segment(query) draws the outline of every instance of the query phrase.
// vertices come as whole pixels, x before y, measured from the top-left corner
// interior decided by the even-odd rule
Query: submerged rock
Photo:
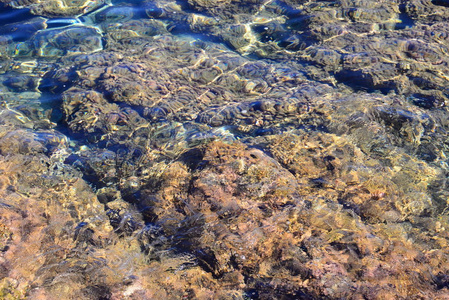
[[[27,1],[7,3],[12,7],[25,7],[49,19],[39,17],[0,26],[0,294],[22,298],[145,299],[337,299],[444,298],[448,292],[448,186],[447,47],[448,11],[444,1],[251,1],[160,0],[128,3],[117,1],[101,8],[102,2]],[[83,15],[78,18],[55,19],[51,17]]]
[[[29,8],[31,13],[36,15],[40,15],[50,17],[61,17],[78,16],[96,9],[105,4],[105,0],[24,0],[12,1],[2,0],[1,2],[6,4],[14,8]]]

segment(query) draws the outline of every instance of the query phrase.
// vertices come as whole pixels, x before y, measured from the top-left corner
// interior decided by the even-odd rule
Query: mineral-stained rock
[[[11,285],[17,296],[26,291],[30,292],[30,288],[33,283],[41,282],[42,290],[52,291],[57,284],[58,276],[74,274],[70,267],[63,267],[64,262],[74,265],[86,263],[87,256],[78,259],[73,256],[76,252],[77,243],[103,243],[103,238],[97,236],[96,232],[102,231],[107,235],[109,231],[107,222],[102,221],[102,207],[91,200],[95,197],[86,183],[78,177],[80,175],[75,171],[58,164],[50,158],[38,153],[28,152],[24,155],[18,154],[10,154],[1,158],[2,182],[0,190],[2,197],[1,209],[2,213],[2,226],[6,226],[10,231],[10,238],[6,244],[7,248],[2,257],[2,264],[12,271],[2,278],[2,293],[5,293],[5,285]],[[73,233],[82,221],[93,234],[86,240],[79,238],[77,242],[73,238]],[[4,148],[11,141],[3,139],[1,143]],[[43,281],[47,282],[46,288],[42,285]],[[57,167],[62,168],[58,174]],[[66,179],[62,180],[63,175]]]
[[[396,155],[404,164],[402,169],[381,167],[382,162],[368,157],[346,137],[338,137],[332,134],[311,134],[300,137],[289,134],[272,141],[271,151],[286,168],[258,149],[250,149],[239,143],[226,144],[213,142],[193,150],[168,166],[152,166],[162,171],[148,182],[136,200],[143,213],[143,217],[152,224],[148,231],[149,236],[141,240],[143,247],[154,254],[155,245],[167,249],[171,243],[174,249],[194,256],[202,269],[210,274],[220,283],[237,289],[254,290],[264,297],[276,297],[280,295],[306,295],[313,298],[323,294],[331,297],[348,297],[352,288],[367,297],[382,297],[399,291],[388,284],[392,281],[406,284],[407,288],[400,294],[406,296],[416,292],[415,284],[425,285],[429,278],[425,266],[414,262],[419,256],[427,257],[427,249],[440,247],[438,242],[429,244],[424,231],[435,231],[436,222],[425,215],[434,213],[432,200],[427,197],[426,182],[440,180],[442,176],[430,166],[414,162],[405,154]],[[405,232],[417,222],[427,227],[422,233],[416,230],[414,237],[420,246],[409,244]],[[402,271],[388,272],[396,268],[404,270],[412,266],[419,269],[417,276],[405,276]],[[367,283],[354,283],[354,279],[362,273]],[[404,251],[387,250],[391,244],[399,245]],[[416,176],[408,182],[404,179],[419,171],[423,176]],[[386,227],[377,218],[392,225]],[[402,267],[397,264],[398,258],[403,262]],[[379,280],[386,275],[390,280]],[[441,295],[440,291],[434,290],[435,295]],[[277,284],[279,276],[284,279]]]
[[[146,208],[144,216],[162,228],[166,234],[172,235],[172,243],[184,251],[188,251],[194,254],[203,268],[218,277],[231,276],[234,269],[248,268],[252,269],[256,267],[261,258],[258,251],[263,245],[266,234],[271,230],[270,225],[265,229],[259,228],[262,216],[268,218],[285,206],[302,205],[296,193],[297,185],[294,176],[261,151],[256,149],[249,149],[238,143],[228,145],[221,142],[211,142],[203,151],[202,161],[197,163],[198,169],[191,175],[188,168],[181,162],[174,163],[165,170],[161,177],[161,187],[157,194],[152,194],[150,189],[146,190],[142,196],[140,205]],[[225,239],[223,244],[219,246],[218,241],[221,237]],[[270,224],[269,218],[263,223]]]
[[[9,153],[0,155],[0,194],[1,198],[0,241],[1,250],[0,265],[0,296],[5,299],[40,298],[50,299],[56,295],[64,299],[80,298],[87,299],[95,299],[115,297],[121,299],[131,296],[149,298],[171,295],[182,296],[189,281],[208,277],[207,273],[197,266],[192,257],[184,255],[157,255],[158,261],[148,261],[145,252],[141,251],[139,236],[151,237],[147,229],[142,227],[138,212],[134,217],[130,215],[130,204],[119,200],[109,203],[106,211],[88,184],[81,178],[82,174],[69,165],[61,163],[60,159],[67,155],[62,147],[58,153],[46,155],[32,149],[25,154]],[[123,243],[119,240],[119,236],[134,234],[131,239]],[[13,141],[3,138],[0,142],[3,148],[8,148],[7,144]],[[159,243],[153,242],[157,249],[162,249],[163,237]],[[176,285],[175,290],[169,291],[168,286]],[[16,132],[16,136],[25,135],[25,132]],[[148,238],[142,246],[149,245]],[[197,290],[191,294],[202,293]],[[177,270],[183,270],[180,275]]]

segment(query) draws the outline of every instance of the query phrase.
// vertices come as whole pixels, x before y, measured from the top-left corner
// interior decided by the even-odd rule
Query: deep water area
[[[233,299],[237,300],[304,299],[449,299],[449,0],[337,0],[333,1],[303,0],[0,0],[0,299]]]

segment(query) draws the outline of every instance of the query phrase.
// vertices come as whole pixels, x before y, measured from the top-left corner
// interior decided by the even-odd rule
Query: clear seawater
[[[449,8],[447,1],[356,1],[245,0],[70,1],[0,1],[0,299],[446,299],[449,294],[448,136]]]

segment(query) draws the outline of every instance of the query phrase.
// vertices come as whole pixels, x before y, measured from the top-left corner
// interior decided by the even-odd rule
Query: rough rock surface
[[[0,298],[13,299],[213,299],[446,299],[449,290],[448,139],[448,38],[449,5],[447,1],[421,0],[404,1],[192,0],[116,1],[104,6],[102,1],[1,1],[0,8],[7,12],[0,25]],[[11,19],[10,12],[17,12],[24,20]]]
[[[12,1],[2,0],[1,2],[10,6],[17,9],[24,8],[28,8],[32,14],[45,16],[50,17],[71,17],[81,15],[87,13],[96,9],[102,6],[107,1],[101,0],[22,0]]]

